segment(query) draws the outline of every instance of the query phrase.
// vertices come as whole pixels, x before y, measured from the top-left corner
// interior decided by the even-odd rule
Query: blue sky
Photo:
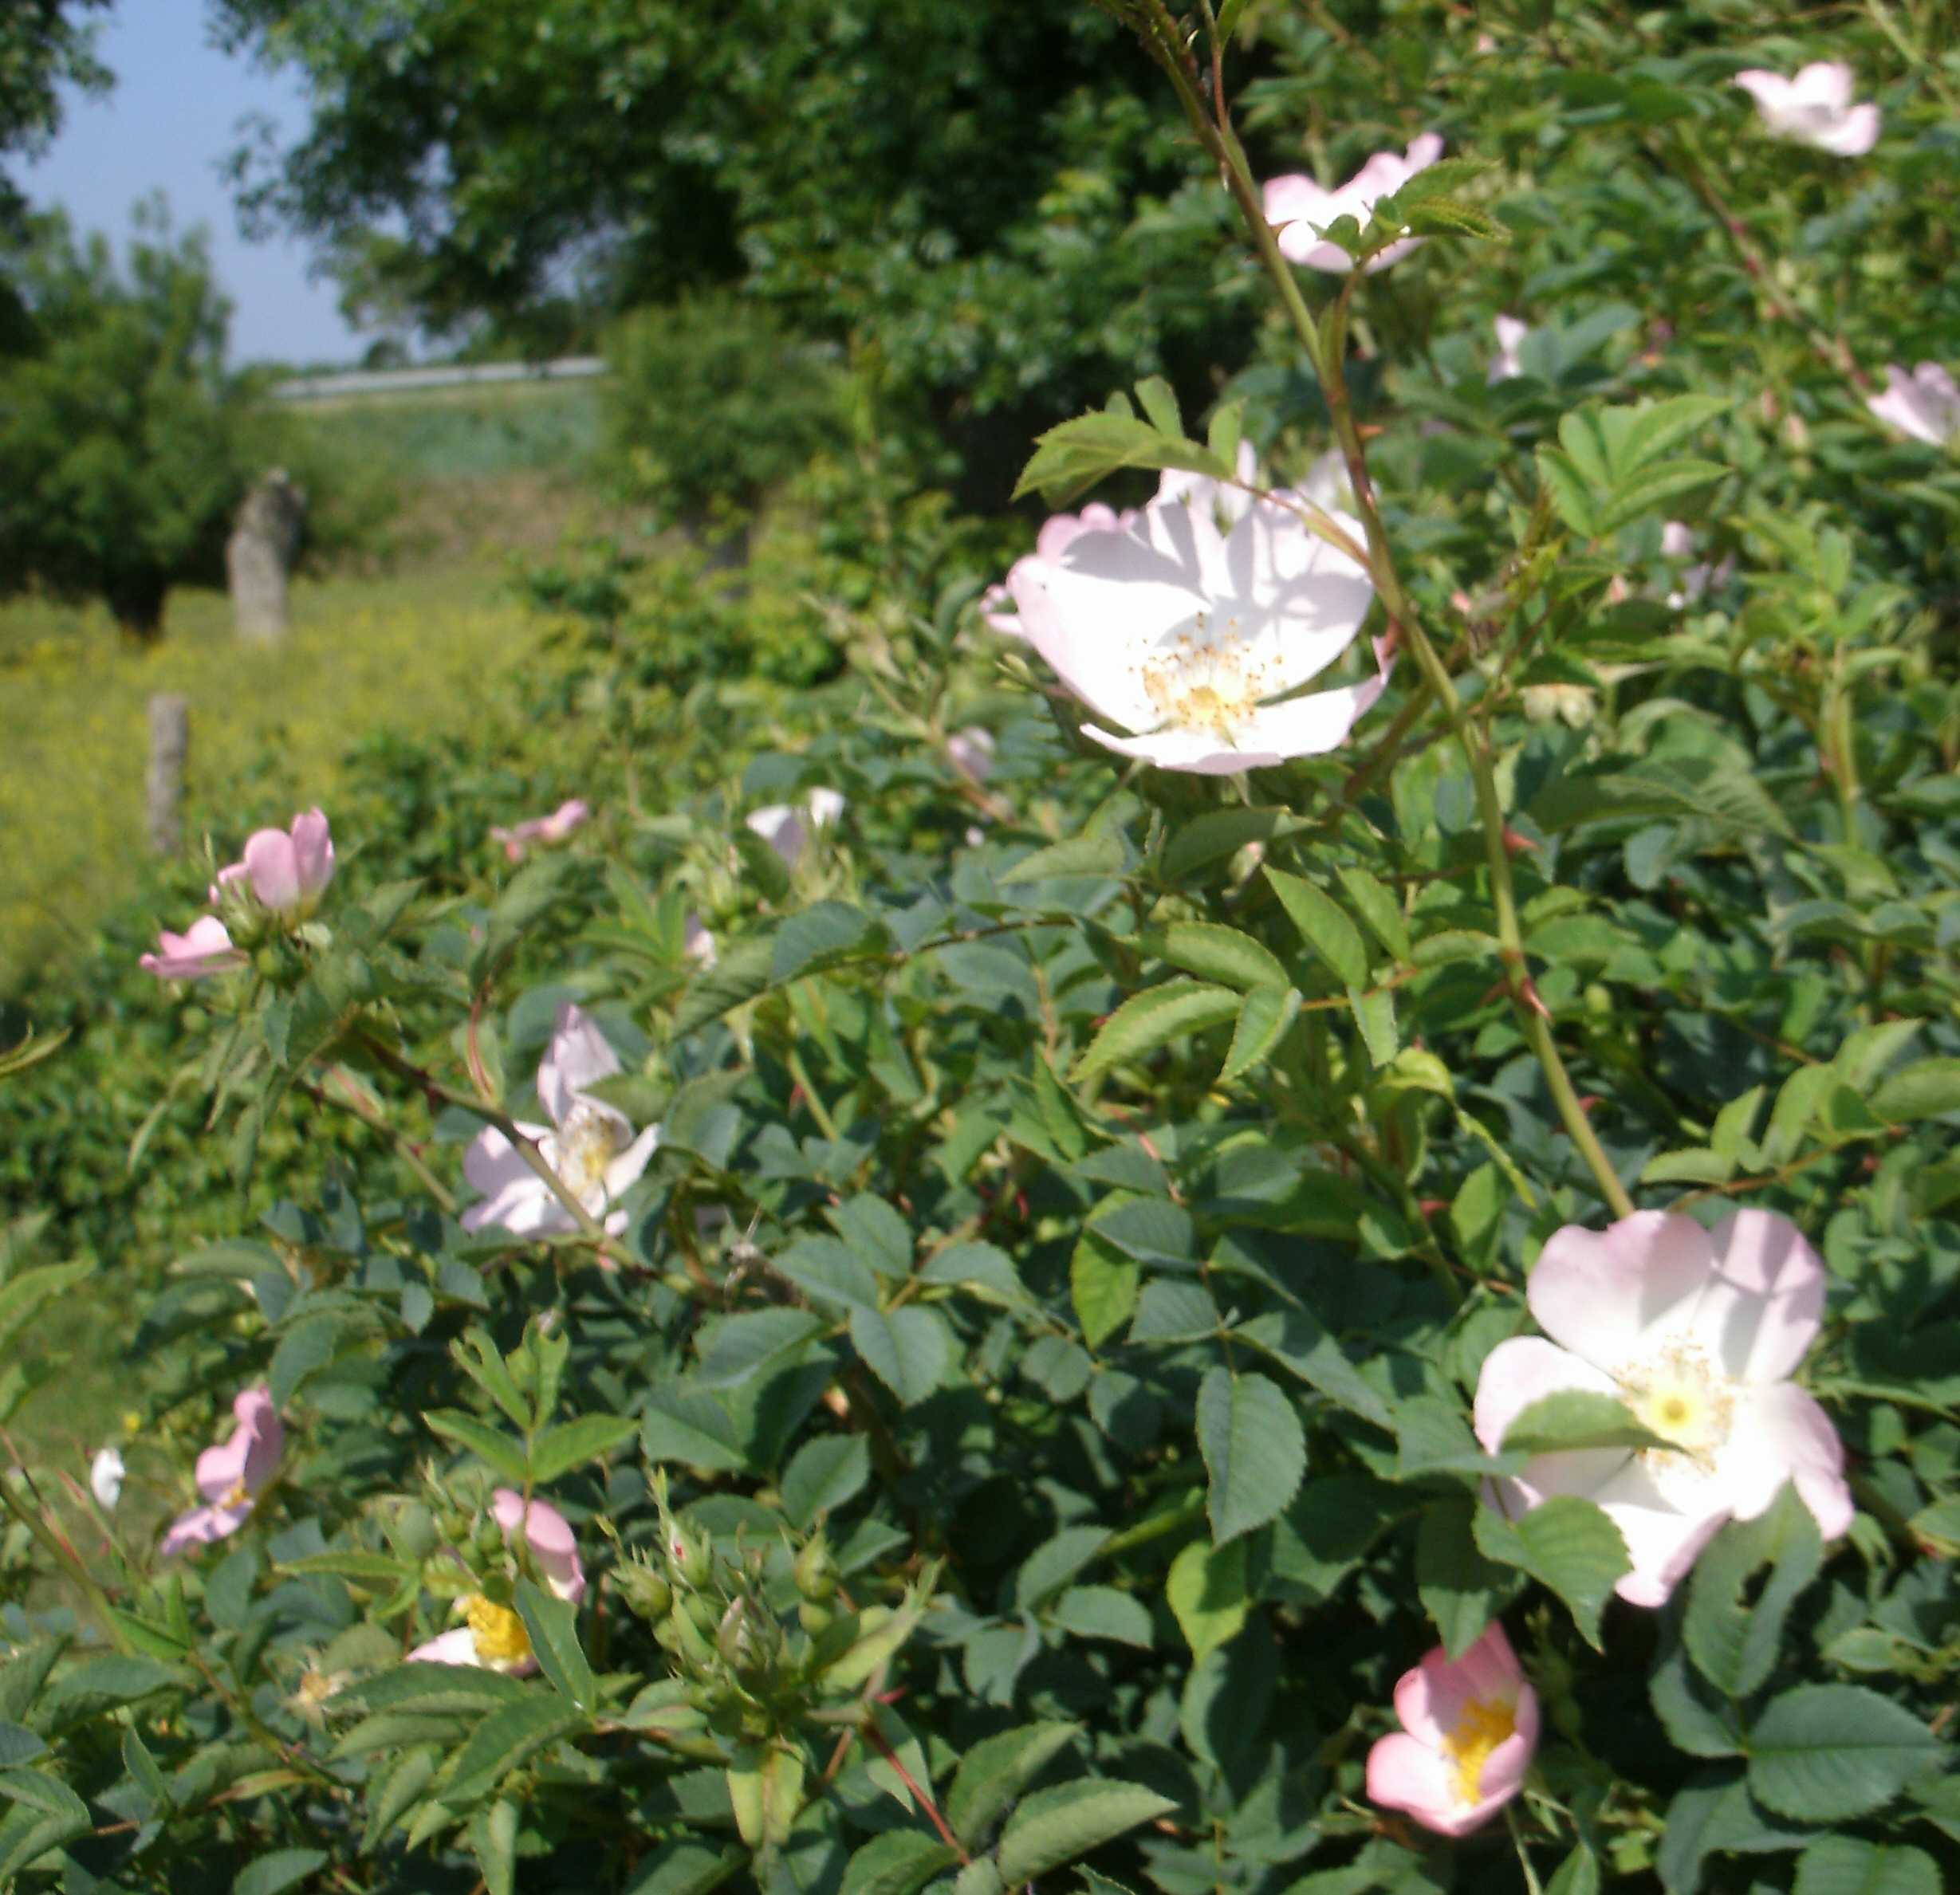
[[[203,0],[119,0],[101,29],[97,50],[118,81],[106,100],[70,97],[63,130],[44,159],[13,167],[15,179],[38,206],[64,205],[80,229],[102,229],[120,242],[129,231],[132,206],[158,189],[165,192],[175,227],[207,226],[218,280],[235,306],[230,343],[234,361],[325,362],[352,360],[363,348],[339,315],[332,285],[308,281],[306,248],[292,242],[247,242],[218,166],[238,142],[239,121],[260,112],[277,124],[282,144],[300,134],[308,120],[305,99],[291,74],[270,75],[214,49],[206,28]]]

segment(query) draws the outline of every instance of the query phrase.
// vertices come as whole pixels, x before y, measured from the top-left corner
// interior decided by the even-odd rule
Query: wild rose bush
[[[577,765],[463,870],[364,852],[313,812],[251,839],[155,957],[207,1020],[189,1076],[241,1179],[294,1112],[360,1128],[359,1164],[179,1263],[136,1339],[147,1418],[112,1468],[26,1468],[12,1480],[0,1873],[72,1888],[617,1888],[645,1895],[1248,1890],[1938,1889],[1960,1877],[1949,1728],[1960,1651],[1960,1268],[1958,786],[1947,415],[1960,73],[1937,9],[1664,10],[1201,8],[1116,0],[1216,163],[1221,270],[1271,314],[1262,348],[1194,438],[1162,382],[1045,437],[1026,475],[1057,511],[1012,569],[982,576],[886,525],[883,584],[826,602],[850,677],[769,713],[777,747],[718,773],[706,696],[595,641]],[[168,1491],[172,1520],[139,1525],[137,1484]],[[1240,128],[1300,159],[1260,175]]]

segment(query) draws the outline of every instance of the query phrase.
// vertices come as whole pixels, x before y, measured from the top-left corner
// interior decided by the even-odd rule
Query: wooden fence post
[[[149,699],[150,751],[147,782],[148,821],[152,852],[162,857],[176,854],[181,844],[179,810],[190,733],[189,709],[187,697],[175,694],[157,694]]]

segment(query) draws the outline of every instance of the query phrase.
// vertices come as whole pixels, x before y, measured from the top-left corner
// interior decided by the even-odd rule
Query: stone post
[[[188,699],[177,694],[158,694],[149,699],[150,751],[147,782],[148,820],[152,852],[159,856],[175,855],[180,846],[179,808],[189,739]]]
[[[282,642],[289,627],[289,581],[305,516],[306,497],[282,470],[274,469],[264,476],[247,494],[226,546],[227,572],[237,636],[246,641],[271,644]]]

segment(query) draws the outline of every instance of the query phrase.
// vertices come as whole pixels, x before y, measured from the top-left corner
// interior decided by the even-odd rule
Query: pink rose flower
[[[1868,399],[1867,406],[1875,415],[1911,437],[1936,446],[1944,446],[1960,430],[1960,391],[1950,372],[1937,363],[1923,361],[1909,373],[1897,363],[1887,367],[1887,389],[1883,395]]]
[[[509,1488],[499,1488],[492,1493],[492,1513],[508,1539],[521,1527],[532,1555],[550,1590],[557,1597],[577,1606],[585,1597],[586,1584],[573,1530],[562,1515],[547,1503],[533,1498],[527,1512],[521,1494]]]
[[[570,799],[549,816],[529,819],[510,828],[492,827],[491,838],[503,843],[508,858],[514,863],[522,859],[530,843],[537,842],[554,844],[565,839],[588,819],[590,811],[583,799]]]
[[[716,964],[718,949],[714,935],[696,914],[690,912],[684,918],[683,930],[683,953],[704,969],[712,968]]]
[[[310,914],[335,872],[336,861],[328,819],[317,807],[295,817],[289,832],[268,828],[255,832],[246,841],[242,862],[221,871],[212,894],[214,902],[248,876],[253,893],[266,909],[289,918]]]
[[[202,978],[228,972],[246,965],[246,956],[234,947],[226,926],[214,916],[200,917],[182,936],[164,930],[159,932],[159,953],[141,955],[139,966],[161,979],[179,981]]]
[[[803,805],[771,804],[756,809],[746,820],[746,826],[769,844],[793,871],[798,864],[813,832],[836,822],[846,806],[846,798],[834,789],[820,786],[810,791]]]
[[[273,1478],[283,1452],[285,1432],[268,1390],[262,1386],[242,1391],[234,1402],[238,1425],[226,1443],[203,1450],[195,1465],[195,1483],[209,1504],[181,1516],[172,1523],[159,1551],[162,1557],[171,1557],[192,1545],[212,1543],[234,1535],[251,1516],[258,1496]]]
[[[1500,1623],[1493,1622],[1478,1641],[1453,1663],[1439,1646],[1401,1678],[1395,1691],[1395,1708],[1403,1730],[1379,1739],[1371,1749],[1367,1764],[1367,1794],[1378,1805],[1407,1812],[1425,1827],[1446,1836],[1458,1837],[1480,1826],[1518,1791],[1535,1750],[1539,1729],[1539,1707]]]
[[[1270,179],[1263,187],[1265,215],[1277,230],[1279,249],[1289,261],[1334,273],[1346,274],[1355,267],[1350,255],[1337,244],[1316,235],[1347,214],[1364,230],[1377,201],[1399,191],[1410,179],[1435,162],[1443,150],[1443,139],[1431,132],[1416,137],[1403,155],[1382,151],[1373,155],[1351,179],[1331,191],[1303,175],[1289,175]],[[1367,263],[1369,273],[1384,269],[1418,246],[1423,239],[1411,236],[1390,244]]]
[[[1258,501],[1242,488],[1174,470],[1129,530],[1080,532],[1053,556],[1037,552],[1017,562],[1006,582],[1017,608],[1017,628],[1084,705],[1132,735],[1085,723],[1084,733],[1111,749],[1170,769],[1223,775],[1335,749],[1386,686],[1387,655],[1377,651],[1378,675],[1361,683],[1301,698],[1290,694],[1334,662],[1353,640],[1374,597],[1369,575],[1353,560],[1310,532],[1291,505],[1307,505],[1304,493]],[[1360,524],[1337,511],[1328,516],[1359,541]]]
[[[1854,76],[1848,64],[1819,61],[1804,66],[1793,79],[1760,69],[1737,73],[1732,83],[1751,93],[1763,124],[1773,136],[1809,145],[1839,156],[1860,156],[1871,151],[1879,136],[1880,116],[1876,104],[1852,103]]]
[[[518,1125],[573,1196],[613,1235],[625,1229],[626,1214],[609,1209],[643,1174],[659,1140],[657,1126],[637,1134],[630,1119],[618,1109],[588,1095],[588,1088],[621,1071],[617,1055],[592,1021],[575,1005],[567,1001],[558,1008],[554,1035],[537,1073],[537,1093],[550,1123]],[[466,1149],[464,1176],[484,1197],[460,1219],[464,1230],[472,1233],[493,1224],[524,1236],[571,1234],[578,1226],[557,1196],[498,1130],[487,1126]]]
[[[1497,1482],[1489,1496],[1514,1517],[1556,1494],[1576,1494],[1597,1503],[1621,1531],[1632,1565],[1616,1590],[1637,1606],[1663,1605],[1712,1535],[1729,1520],[1758,1517],[1791,1480],[1828,1539],[1845,1532],[1854,1513],[1839,1438],[1820,1404],[1790,1379],[1818,1332],[1823,1303],[1823,1265],[1787,1217],[1747,1208],[1732,1213],[1710,1231],[1686,1215],[1640,1211],[1598,1233],[1567,1225],[1548,1240],[1529,1281],[1530,1311],[1550,1339],[1517,1337],[1499,1344],[1484,1361],[1475,1402],[1476,1434],[1488,1452],[1498,1452],[1511,1422],[1536,1400],[1562,1390],[1587,1390],[1622,1400],[1646,1427],[1676,1445],[1670,1450],[1578,1449],[1533,1456],[1519,1478]]]

